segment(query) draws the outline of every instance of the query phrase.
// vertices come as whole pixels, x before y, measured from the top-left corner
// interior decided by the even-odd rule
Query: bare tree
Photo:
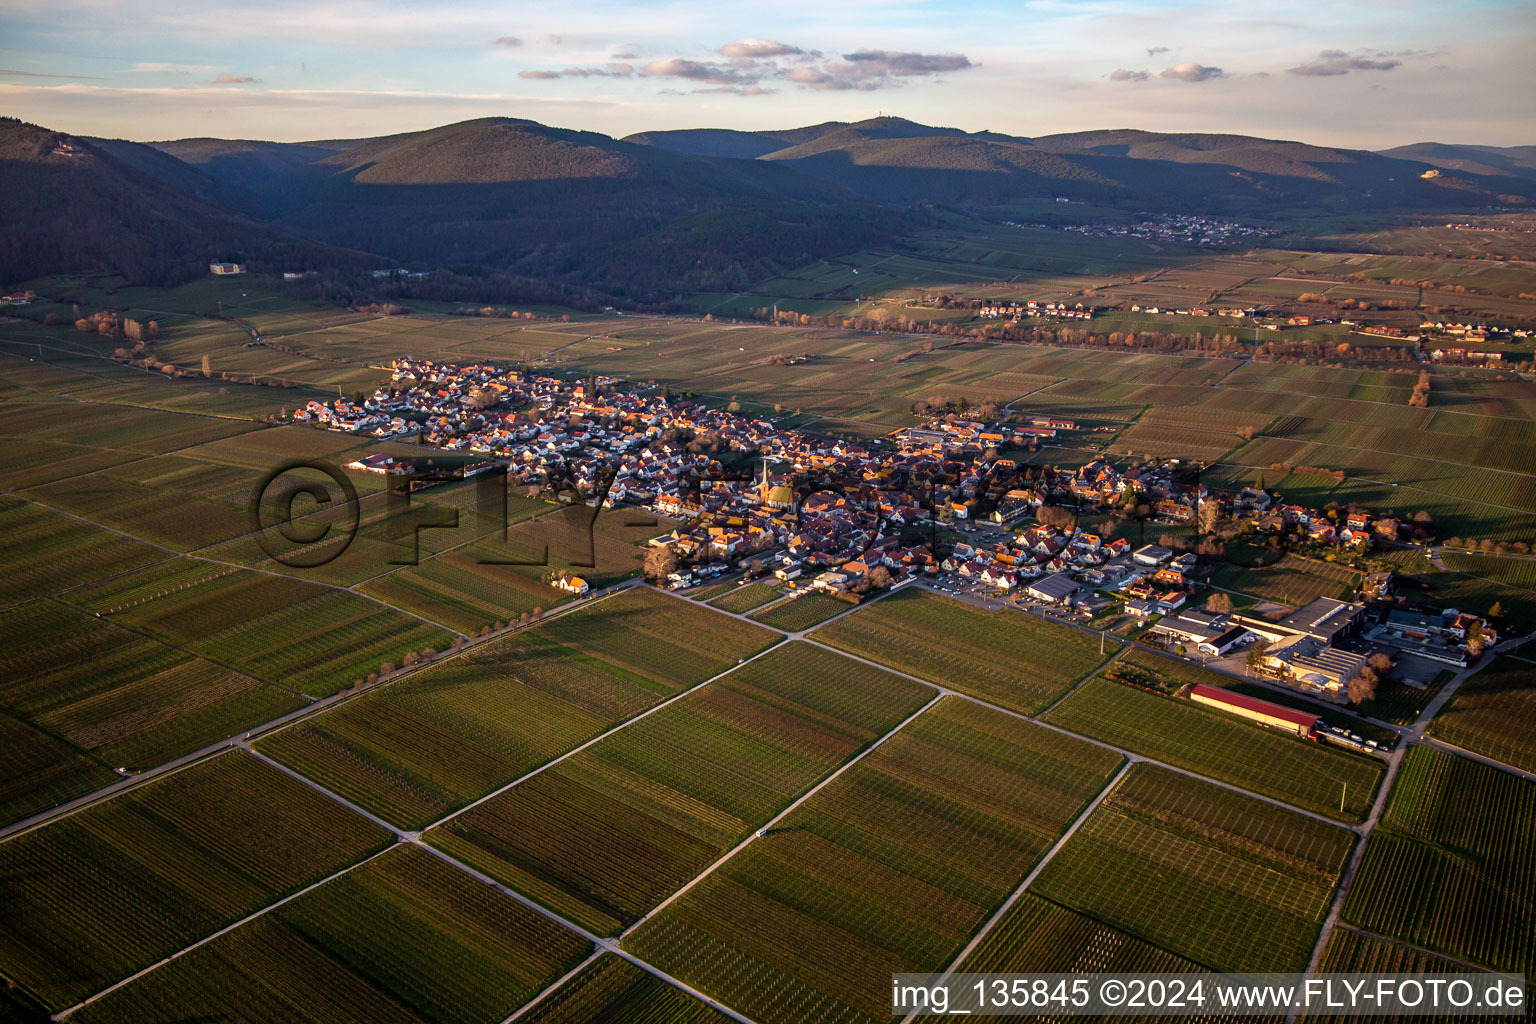
[[[664,580],[678,569],[679,559],[676,551],[671,546],[660,546],[649,548],[644,558],[643,571],[646,579],[654,583]]]
[[[1361,669],[1359,673],[1348,682],[1347,691],[1352,703],[1356,705],[1364,704],[1375,697],[1379,683],[1379,678],[1375,670],[1368,666]]]

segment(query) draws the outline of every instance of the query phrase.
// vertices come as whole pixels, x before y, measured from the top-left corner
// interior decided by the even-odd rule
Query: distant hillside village
[[[1120,467],[1099,459],[1073,470],[1032,464],[1019,458],[1078,426],[1071,420],[1022,412],[982,421],[947,415],[864,444],[785,426],[781,415],[762,417],[670,395],[664,387],[628,387],[608,375],[569,380],[486,364],[460,366],[406,358],[393,363],[392,384],[360,399],[314,400],[292,414],[298,422],[379,438],[416,438],[436,451],[461,453],[457,477],[505,467],[510,485],[572,501],[639,506],[678,523],[650,540],[647,571],[658,584],[683,588],[732,568],[849,599],[919,578],[1088,619],[1112,612],[1153,623],[1142,640],[1223,657],[1245,643],[1267,645],[1257,668],[1328,696],[1343,697],[1368,655],[1336,646],[1341,638],[1367,635],[1385,647],[1460,666],[1497,638],[1491,623],[1459,612],[1446,616],[1391,599],[1391,574],[1368,575],[1359,600],[1324,617],[1317,601],[1287,618],[1194,609],[1205,563],[1220,555],[1223,537],[1344,559],[1427,536],[1425,525],[1359,509],[1315,509],[1279,499],[1261,486],[1217,494],[1173,460]],[[350,468],[413,479],[434,461],[377,454],[359,459]],[[1148,528],[1197,533],[1195,541],[1137,542],[1125,534]],[[582,594],[588,585],[581,578],[556,572],[551,585]],[[1097,517],[1098,527],[1080,526],[1079,515]]]
[[[1011,227],[1065,231],[1101,238],[1125,237],[1219,248],[1236,248],[1248,246],[1261,239],[1277,236],[1281,233],[1278,229],[1255,226],[1203,215],[1167,215],[1131,224],[1086,224],[1064,225],[1057,224],[1005,222]]]

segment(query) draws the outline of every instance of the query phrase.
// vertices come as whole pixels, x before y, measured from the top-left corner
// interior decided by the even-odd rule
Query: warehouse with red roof
[[[1190,700],[1231,713],[1263,725],[1279,728],[1305,738],[1313,737],[1320,722],[1318,715],[1199,683],[1190,693]]]

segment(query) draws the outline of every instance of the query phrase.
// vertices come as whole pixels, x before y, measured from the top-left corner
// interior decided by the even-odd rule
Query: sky
[[[201,136],[296,140],[368,137],[486,116],[512,116],[613,135],[688,127],[770,129],[891,114],[930,124],[1027,136],[1106,128],[1237,133],[1371,149],[1422,141],[1508,145],[1536,144],[1536,9],[1531,0],[1271,0],[1267,3],[1184,0],[794,0],[774,3],[733,0],[590,0],[577,4],[348,0],[5,0],[0,5],[0,112],[67,132],[146,141]]]

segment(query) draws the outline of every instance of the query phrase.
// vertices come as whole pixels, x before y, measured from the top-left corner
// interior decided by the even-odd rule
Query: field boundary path
[[[1296,814],[1311,818],[1338,828],[1358,833],[1361,825],[1354,825],[1287,803],[1282,800],[1249,790],[1241,786],[1206,776],[1193,770],[1170,764],[1088,736],[1081,735],[1059,725],[1042,720],[1038,717],[998,705],[976,696],[944,687],[807,637],[807,642],[917,683],[938,688],[944,696],[953,696],[1075,739],[1116,753],[1133,763],[1145,763],[1259,800]]]
[[[1073,820],[1014,890],[981,926],[967,943],[951,960],[936,983],[941,985],[950,978],[995,926],[1028,890],[1038,876],[1123,779],[1134,766],[1134,762],[1127,760]],[[919,1014],[914,1010],[902,1019],[901,1024],[906,1024]]]
[[[239,746],[242,752],[274,767],[324,796],[373,822],[393,834],[397,842],[281,899],[277,900],[123,979],[68,1008],[53,1015],[52,1020],[62,1021],[81,1008],[140,978],[233,930],[252,921],[324,884],[348,873],[402,844],[409,844],[439,859],[593,944],[597,953],[612,952],[743,1024],[757,1023],[619,947],[615,940],[599,936],[421,839],[421,833],[401,829],[355,804],[326,787],[258,752],[242,742]]]
[[[607,597],[643,582],[633,577],[590,595],[583,599],[567,603],[524,625],[513,624],[482,637],[466,638],[467,643],[414,666],[404,666],[374,682],[350,691],[339,691],[307,705],[105,786],[0,828],[0,843],[85,808],[234,748],[246,741],[275,732],[344,701],[368,694],[428,667],[438,665],[477,649],[481,645],[591,606]]]
[[[1409,742],[1451,747],[1423,735],[1424,726],[1448,703],[1470,668],[1446,685],[1405,734],[1406,741],[1393,751],[1365,822],[1353,826],[1262,794],[1079,734],[1031,715],[1016,711],[826,644],[805,634],[894,593],[887,591],[801,631],[781,630],[743,615],[711,607],[713,612],[750,622],[780,637],[760,652],[671,697],[415,832],[400,828],[297,771],[251,748],[250,740],[381,685],[385,685],[423,666],[401,671],[362,691],[332,695],[239,736],[228,739],[0,831],[0,841],[216,754],[238,748],[392,833],[398,842],[416,846],[594,944],[591,955],[517,1009],[506,1020],[514,1020],[606,952],[614,954],[742,1024],[756,1024],[751,1019],[621,947],[625,937],[687,893],[750,844],[761,831],[770,829],[944,698],[955,697],[1118,754],[1125,761],[949,963],[946,976],[962,963],[1137,763],[1154,765],[1354,833],[1355,844],[1316,942],[1308,969],[1314,972],[1335,927],[1370,834],[1381,817]],[[508,790],[635,722],[792,641],[804,642],[920,685],[934,694],[923,706],[851,757],[614,938],[601,937],[423,840],[423,833]],[[98,992],[54,1017],[61,1020],[88,1004],[378,856],[383,850],[258,910]],[[617,592],[646,583],[635,576],[581,601],[572,602],[529,626],[588,607]],[[1118,649],[1049,704],[1047,711],[1115,663],[1132,646],[1117,639]],[[477,639],[426,664],[433,664],[478,648]],[[684,596],[654,588],[688,604],[699,604]],[[1090,633],[1097,632],[1073,623],[1060,623]],[[507,635],[513,626],[482,639]]]
[[[925,684],[928,689],[936,691],[930,699],[905,719],[853,756],[748,836],[710,864],[700,873],[622,931],[618,937],[619,942],[698,884],[751,843],[759,835],[764,834],[799,807],[939,702],[945,695],[931,684]]]
[[[1305,970],[1308,975],[1316,973],[1327,944],[1337,924],[1351,884],[1363,859],[1371,834],[1379,820],[1388,800],[1407,748],[1405,743],[1390,754],[1387,772],[1382,781],[1368,817],[1358,830],[1355,845],[1341,875],[1327,915],[1324,920]],[[1287,1017],[1286,1024],[1294,1024],[1300,1010],[1293,1010]]]
[[[426,831],[436,828],[472,809],[495,798],[605,739],[609,738],[637,722],[654,714],[720,679],[746,664],[757,660],[784,646],[785,639],[781,638],[769,646],[729,667],[723,671],[681,691],[624,720],[568,751],[526,772],[517,778],[435,820],[420,831]]]

